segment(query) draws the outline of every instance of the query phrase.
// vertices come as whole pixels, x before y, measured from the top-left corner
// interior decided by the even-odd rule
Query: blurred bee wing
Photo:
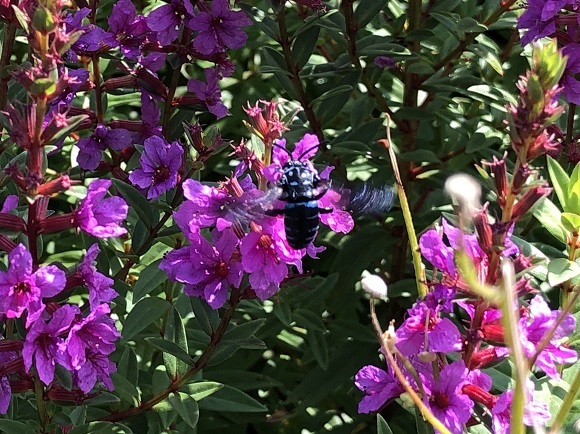
[[[392,207],[395,196],[395,191],[394,187],[387,185],[377,186],[367,182],[367,183],[354,184],[349,187],[348,205],[344,208],[348,210],[356,216],[368,216],[383,217]]]

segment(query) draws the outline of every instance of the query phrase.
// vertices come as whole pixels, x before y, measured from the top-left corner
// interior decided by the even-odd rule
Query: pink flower
[[[86,232],[99,238],[105,238],[119,236],[127,233],[126,229],[120,226],[120,222],[126,218],[128,211],[128,207],[125,201],[121,198],[116,196],[104,199],[108,189],[112,184],[110,180],[102,179],[97,179],[89,185],[86,197],[82,201],[75,213],[75,220],[78,226]]]
[[[4,314],[9,318],[20,318],[25,311],[27,311],[26,326],[27,328],[37,320],[44,310],[45,306],[42,302],[42,298],[54,296],[61,292],[65,285],[66,281],[65,273],[54,265],[43,266],[33,271],[32,257],[24,245],[20,244],[9,253],[9,267],[7,272],[0,272],[0,313]]]

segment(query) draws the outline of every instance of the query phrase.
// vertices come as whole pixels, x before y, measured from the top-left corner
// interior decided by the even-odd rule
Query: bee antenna
[[[280,145],[275,142],[273,142],[273,146],[277,147],[283,150],[284,151],[291,157],[291,152],[287,149],[284,147]]]
[[[307,155],[310,151],[314,149],[318,149],[321,145],[325,145],[326,143],[326,141],[319,143],[305,150],[298,158],[298,160],[302,159],[305,155]]]

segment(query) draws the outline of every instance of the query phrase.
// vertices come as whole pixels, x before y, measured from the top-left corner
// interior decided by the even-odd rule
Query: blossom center
[[[30,284],[27,282],[19,282],[13,286],[13,289],[14,293],[18,294],[22,294],[30,292]]]
[[[154,183],[160,183],[165,181],[169,178],[170,174],[170,172],[169,168],[165,165],[158,166],[154,173],[153,178]]]
[[[448,407],[450,401],[448,397],[443,393],[439,392],[435,392],[431,399],[431,401],[434,405],[440,409],[444,409]]]
[[[258,242],[259,246],[263,249],[270,249],[272,242],[272,240],[270,236],[268,235],[262,235],[259,240]]]
[[[228,276],[229,274],[229,269],[228,265],[224,262],[221,262],[216,265],[215,270],[216,273],[219,277],[224,278]]]

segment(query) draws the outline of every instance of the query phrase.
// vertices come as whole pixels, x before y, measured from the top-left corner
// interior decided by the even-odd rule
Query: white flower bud
[[[477,180],[469,175],[461,173],[448,177],[445,183],[445,190],[457,203],[461,208],[464,216],[471,217],[476,209],[480,208],[481,187]]]
[[[377,275],[369,274],[361,279],[361,285],[363,290],[372,296],[379,299],[386,298],[388,289],[386,284],[382,278]]]

